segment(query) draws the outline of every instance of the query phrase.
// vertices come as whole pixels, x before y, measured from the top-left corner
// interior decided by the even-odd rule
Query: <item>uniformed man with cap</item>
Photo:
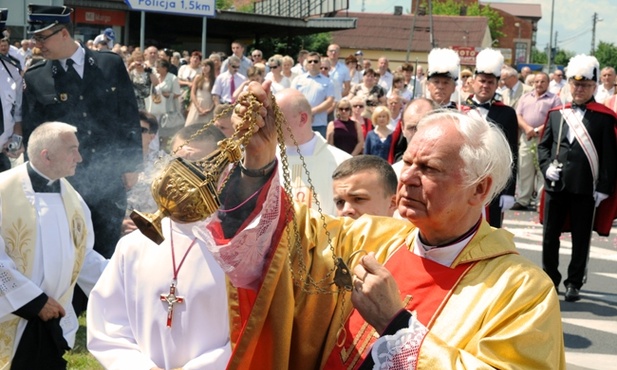
[[[614,191],[617,174],[617,146],[616,137],[617,117],[614,112],[593,100],[599,73],[599,63],[594,56],[578,55],[570,59],[566,72],[573,102],[550,111],[538,147],[538,155],[541,172],[545,175],[545,195],[540,207],[540,213],[543,224],[543,245],[542,261],[544,270],[558,288],[562,277],[558,269],[561,232],[569,228],[572,238],[572,254],[565,281],[565,300],[572,302],[580,300],[580,289],[585,282],[592,226],[600,235],[608,236],[617,208]],[[565,224],[569,216],[569,227]]]
[[[459,77],[460,59],[457,53],[451,49],[441,48],[437,48],[430,51],[428,58],[427,89],[429,93],[429,97],[443,108],[452,109],[458,109],[457,104],[450,99],[456,90],[456,83]]]
[[[0,146],[1,150],[0,155],[0,172],[10,169],[11,165],[9,158],[17,158],[23,152],[21,120],[23,85],[21,72],[17,64],[8,55],[0,54]],[[0,35],[4,32],[9,9],[0,9]],[[8,43],[9,39],[2,39],[2,42]]]
[[[127,206],[126,189],[135,184],[137,167],[143,161],[139,117],[133,87],[121,57],[113,52],[98,52],[85,48],[72,38],[71,8],[63,6],[30,5],[28,9],[29,33],[46,60],[29,68],[24,76],[25,87],[24,94],[23,125],[24,140],[26,145],[30,134],[37,126],[46,121],[62,121],[78,127],[77,135],[83,160],[70,182],[83,197],[91,211],[95,235],[94,249],[108,259],[112,254],[121,234],[121,226]],[[85,306],[85,301],[75,305],[77,315]]]
[[[487,219],[492,227],[502,227],[503,212],[511,208],[515,202],[515,187],[517,172],[518,136],[518,122],[515,110],[496,99],[496,91],[504,62],[504,58],[500,51],[488,48],[481,51],[476,57],[476,67],[473,78],[473,94],[466,100],[467,111],[471,114],[494,123],[502,129],[508,141],[513,160],[512,175],[507,186],[502,191],[498,197],[494,197],[487,210]]]

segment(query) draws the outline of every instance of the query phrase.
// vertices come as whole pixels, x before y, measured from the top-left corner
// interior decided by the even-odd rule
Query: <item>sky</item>
[[[596,23],[596,32],[595,43],[596,49],[600,41],[617,44],[617,24],[611,16],[617,13],[617,0],[494,0],[490,1],[481,0],[485,3],[498,3],[541,4],[542,10],[542,19],[538,22],[537,41],[536,48],[543,50],[548,45],[551,22],[551,8],[554,1],[553,34],[557,31],[557,45],[560,49],[569,51],[578,54],[582,53],[589,54],[591,50],[592,36],[592,21],[594,12],[598,13],[600,21]],[[380,13],[392,13],[395,6],[403,6],[404,13],[408,12],[411,7],[411,0],[350,0],[350,11],[360,12],[364,3],[365,12]]]

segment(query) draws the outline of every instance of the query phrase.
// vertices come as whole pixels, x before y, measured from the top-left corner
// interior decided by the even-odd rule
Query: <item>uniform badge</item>
[[[54,64],[52,67],[52,74],[53,76],[57,75],[58,71],[56,66]]]
[[[91,57],[89,57],[88,60],[89,63],[92,67],[95,63],[95,62],[93,58]]]
[[[117,87],[111,87],[112,92],[115,92],[116,88]]]
[[[60,100],[63,101],[63,102],[68,100],[68,95],[65,93],[61,93],[60,95],[59,93]]]

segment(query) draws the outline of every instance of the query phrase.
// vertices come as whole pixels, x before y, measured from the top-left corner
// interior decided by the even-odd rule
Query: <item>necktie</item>
[[[67,70],[66,72],[73,78],[79,80],[81,80],[81,78],[75,68],[74,65],[75,62],[71,59],[69,57],[66,62],[67,66]]]
[[[580,104],[578,104],[572,103],[572,109],[579,108],[579,109],[584,111],[585,109],[586,111],[586,103]]]
[[[235,99],[234,99],[233,95],[236,89],[235,85],[235,81],[234,76],[235,75],[231,74],[230,89],[230,91],[231,99],[230,99],[232,103],[235,103]]]

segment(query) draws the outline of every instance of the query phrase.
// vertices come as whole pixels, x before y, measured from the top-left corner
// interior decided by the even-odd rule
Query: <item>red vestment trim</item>
[[[474,263],[462,264],[454,268],[447,267],[425,258],[416,255],[404,245],[383,265],[391,272],[397,283],[407,310],[416,312],[416,318],[425,326],[429,328],[451,295],[453,289],[468,270],[472,267]],[[343,347],[336,346],[331,353],[325,366],[326,369],[354,369],[359,367],[367,356],[372,345],[379,336],[375,331],[362,317],[357,310],[353,310],[345,325],[346,335]]]

